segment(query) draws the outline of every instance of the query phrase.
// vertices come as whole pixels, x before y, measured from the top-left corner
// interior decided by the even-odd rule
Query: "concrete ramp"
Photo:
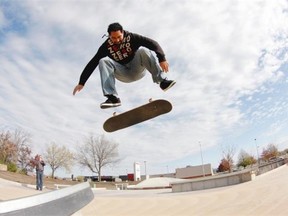
[[[83,183],[72,186],[66,188],[37,195],[16,199],[0,202],[0,215],[14,216],[21,216],[25,215],[34,216],[32,215],[39,216],[39,215],[43,216],[47,215],[60,216],[70,215],[82,208],[94,199],[94,195],[92,191],[88,182]]]
[[[150,178],[143,181],[136,185],[130,185],[129,184],[128,189],[135,189],[133,190],[142,189],[160,189],[171,188],[171,183],[178,182],[184,182],[187,180],[181,179],[172,178],[164,177],[157,177],[155,178]]]

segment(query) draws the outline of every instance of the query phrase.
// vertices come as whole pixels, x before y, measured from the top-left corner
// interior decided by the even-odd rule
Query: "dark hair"
[[[113,31],[119,31],[120,29],[121,33],[123,31],[123,27],[118,23],[113,23],[108,26],[108,30],[107,30],[110,36],[111,31],[112,32]]]

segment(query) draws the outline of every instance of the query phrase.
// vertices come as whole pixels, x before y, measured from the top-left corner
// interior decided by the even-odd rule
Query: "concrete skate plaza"
[[[263,175],[257,176],[255,180],[237,185],[212,189],[197,191],[177,193],[172,193],[170,189],[148,190],[94,190],[94,198],[90,203],[80,210],[72,215],[74,216],[89,215],[106,216],[115,215],[120,216],[135,215],[140,216],[145,215],[149,216],[153,215],[157,216],[180,215],[230,215],[228,216],[247,215],[288,215],[288,211],[287,207],[288,201],[288,166],[284,165]],[[7,181],[5,187],[1,187],[2,182],[0,178],[0,200],[4,201],[8,197],[4,194],[12,194],[6,190],[13,190],[14,198],[31,195],[31,189],[18,188],[20,186],[7,185]]]

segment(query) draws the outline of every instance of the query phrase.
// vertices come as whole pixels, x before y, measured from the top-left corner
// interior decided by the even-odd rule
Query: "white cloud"
[[[111,134],[107,134],[108,138],[116,140],[120,145],[120,152],[124,159],[117,169],[121,173],[136,160],[144,160],[157,164],[162,162],[178,161],[198,151],[197,141],[201,140],[204,150],[208,151],[213,146],[218,145],[227,133],[231,136],[244,132],[243,125],[247,127],[265,119],[276,119],[284,113],[287,106],[284,101],[267,105],[270,100],[262,99],[272,93],[270,89],[277,88],[279,82],[287,77],[287,72],[283,66],[287,61],[287,1],[255,1],[183,1],[179,2],[169,1],[88,1],[31,1],[7,3],[0,11],[0,25],[6,24],[5,35],[0,35],[1,48],[0,121],[4,128],[20,126],[32,133],[34,142],[35,151],[45,149],[46,144],[53,141],[75,148],[77,142],[82,142],[84,137],[90,133],[103,134],[102,124],[114,112],[110,110],[99,110],[99,104],[105,99],[102,94],[98,68],[91,77],[82,92],[73,97],[72,90],[77,83],[82,70],[104,40],[101,38],[106,32],[108,24],[115,21],[122,23],[125,29],[148,36],[158,41],[165,51],[170,65],[169,78],[177,80],[177,85],[164,94],[157,85],[153,84],[148,73],[143,80],[130,84],[117,83],[118,91],[123,104],[117,111],[121,112],[144,103],[150,98],[165,98],[171,101],[174,107],[171,113],[133,127]],[[20,8],[23,14],[12,18],[6,14],[16,14]],[[259,102],[253,101],[259,96]]]

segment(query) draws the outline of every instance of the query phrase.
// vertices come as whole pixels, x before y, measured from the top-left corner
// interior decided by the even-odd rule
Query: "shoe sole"
[[[168,90],[176,84],[176,81],[173,81],[167,88],[163,89],[163,91],[167,91]]]
[[[104,104],[106,103],[100,105],[101,110],[102,109],[104,109],[111,108],[121,106],[121,103],[109,104]]]

